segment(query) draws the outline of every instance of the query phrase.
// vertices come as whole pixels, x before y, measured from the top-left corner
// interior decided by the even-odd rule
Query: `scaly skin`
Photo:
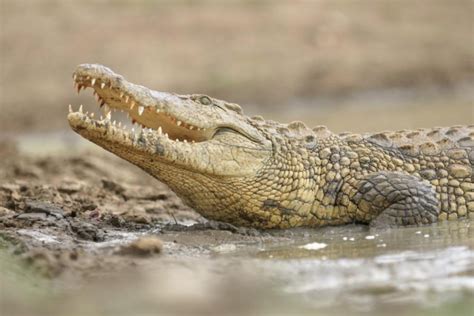
[[[408,131],[386,132],[368,135],[334,134],[324,127],[308,128],[301,122],[282,124],[257,117],[250,118],[244,115],[238,105],[200,95],[180,95],[158,92],[131,83],[102,65],[79,65],[73,76],[77,88],[92,87],[108,113],[111,109],[127,112],[131,118],[146,129],[136,134],[109,119],[95,120],[89,115],[71,110],[68,119],[71,126],[77,133],[122,158],[138,166],[167,185],[188,204],[206,218],[242,226],[260,228],[284,228],[302,226],[338,225],[355,222],[367,223],[377,227],[429,224],[441,220],[474,216],[474,125]]]

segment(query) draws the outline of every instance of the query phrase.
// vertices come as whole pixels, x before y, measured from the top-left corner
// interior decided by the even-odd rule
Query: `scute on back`
[[[397,149],[403,153],[409,155],[415,155],[419,154],[430,155],[436,155],[442,152],[449,151],[452,149],[461,148],[469,150],[474,150],[474,125],[468,126],[463,126],[441,127],[412,130],[389,131],[373,134],[365,134],[361,136],[368,141],[383,147]],[[345,138],[349,136],[341,136]]]

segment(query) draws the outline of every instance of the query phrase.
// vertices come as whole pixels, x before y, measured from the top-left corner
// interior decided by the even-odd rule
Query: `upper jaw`
[[[136,123],[145,128],[149,128],[161,133],[162,132],[174,140],[185,140],[191,142],[196,141],[196,142],[208,140],[212,137],[215,127],[207,121],[198,121],[191,115],[185,115],[186,113],[178,108],[183,101],[180,97],[174,94],[154,91],[127,81],[120,75],[116,74],[108,68],[101,65],[87,64],[83,64],[78,66],[73,75],[74,83],[78,93],[83,89],[92,88],[99,104],[105,113],[106,119],[110,119],[111,111],[118,110],[127,113],[127,116],[132,120],[132,125]]]
[[[137,123],[145,128],[150,128],[158,132],[159,128],[173,140],[182,140],[199,142],[211,139],[218,129],[223,127],[232,129],[253,141],[262,144],[266,143],[266,139],[256,128],[249,124],[246,117],[242,115],[217,106],[204,105],[196,103],[191,96],[182,96],[171,93],[158,92],[136,84],[131,83],[105,66],[93,64],[83,64],[78,66],[73,75],[74,83],[78,93],[84,88],[91,87],[100,105],[106,114],[110,113],[111,109],[126,112],[133,124]]]

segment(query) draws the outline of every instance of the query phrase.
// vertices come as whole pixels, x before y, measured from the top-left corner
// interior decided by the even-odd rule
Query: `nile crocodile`
[[[259,117],[246,117],[239,105],[200,94],[183,95],[159,92],[129,82],[103,65],[83,64],[72,75],[78,92],[83,88],[91,87],[106,116],[98,119],[80,109],[74,112],[70,109],[68,119],[72,129],[87,139],[137,166],[166,184],[186,203],[206,218],[239,226],[259,228],[284,228],[300,226],[316,227],[326,225],[338,225],[356,222],[381,227],[428,224],[443,220],[474,216],[474,125],[400,131],[361,135],[348,133],[336,134],[321,126],[311,129],[300,122],[282,124]],[[112,109],[127,113],[133,124],[140,126],[137,131],[111,120]]]

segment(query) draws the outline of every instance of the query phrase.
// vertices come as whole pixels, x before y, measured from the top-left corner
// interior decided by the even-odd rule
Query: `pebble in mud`
[[[70,194],[76,193],[80,191],[83,188],[84,184],[80,182],[70,180],[72,181],[65,181],[63,182],[57,187],[58,191],[63,193]]]
[[[163,248],[163,242],[158,238],[154,236],[145,236],[137,239],[127,245],[122,246],[117,253],[123,255],[142,256],[150,256],[155,254],[159,254]]]
[[[139,207],[135,207],[134,209],[130,210],[127,211],[119,215],[127,222],[131,222],[141,224],[149,224],[151,223],[151,219],[150,215],[146,213],[146,212],[143,208]]]

